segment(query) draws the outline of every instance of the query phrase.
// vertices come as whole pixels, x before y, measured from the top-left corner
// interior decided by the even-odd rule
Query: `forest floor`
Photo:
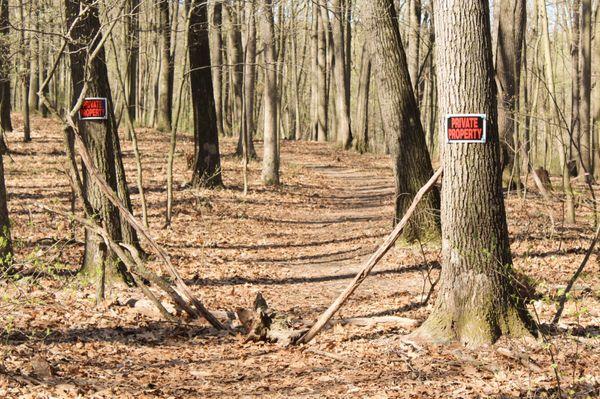
[[[445,346],[413,345],[402,339],[411,331],[390,323],[361,326],[335,325],[306,346],[286,348],[266,343],[246,343],[243,337],[220,334],[201,320],[178,326],[163,321],[152,308],[130,305],[142,295],[134,288],[112,287],[106,307],[95,307],[95,291],[89,282],[75,275],[82,253],[82,228],[76,227],[73,241],[70,223],[42,211],[33,204],[39,202],[68,211],[70,195],[60,126],[57,122],[34,118],[32,143],[21,143],[19,131],[7,135],[12,155],[4,159],[19,277],[0,281],[0,398],[96,397],[101,398],[312,397],[437,398],[508,397],[597,397],[600,393],[600,262],[597,250],[574,288],[558,328],[538,339],[501,340],[494,346],[471,350],[457,344]],[[185,156],[193,151],[190,135],[180,137],[175,165],[175,199],[173,224],[164,229],[166,158],[169,135],[139,128],[151,229],[189,285],[212,311],[251,307],[257,291],[262,293],[272,308],[309,322],[321,313],[350,281],[363,262],[391,230],[393,179],[387,156],[343,152],[328,144],[283,141],[282,146],[282,186],[274,190],[260,184],[260,162],[250,164],[250,192],[242,194],[242,166],[234,154],[235,140],[222,141],[224,189],[195,191],[185,187],[191,176]],[[540,297],[529,306],[541,323],[549,323],[556,310],[556,298],[578,266],[593,234],[590,212],[580,205],[576,227],[562,224],[562,205],[558,201],[549,207],[533,189],[525,199],[513,193],[507,195],[508,219],[515,267],[535,280]],[[343,308],[340,317],[369,317],[393,315],[424,321],[433,301],[422,303],[430,288],[428,276],[434,280],[439,272],[439,248],[434,242],[406,247],[397,244]],[[123,150],[136,215],[140,215],[132,147],[125,141]],[[578,199],[586,198],[584,186],[578,187]],[[548,215],[553,214],[556,224],[553,229]]]

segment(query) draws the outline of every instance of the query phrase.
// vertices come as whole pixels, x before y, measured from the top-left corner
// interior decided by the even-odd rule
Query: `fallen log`
[[[295,343],[302,344],[310,342],[325,326],[333,316],[367,277],[371,271],[394,244],[401,234],[404,228],[424,195],[428,193],[443,173],[443,166],[440,167],[425,185],[418,191],[413,200],[411,205],[404,216],[374,254],[368,259],[361,270],[350,284],[317,320],[307,333],[299,338]]]

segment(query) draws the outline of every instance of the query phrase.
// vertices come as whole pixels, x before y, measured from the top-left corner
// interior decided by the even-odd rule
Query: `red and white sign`
[[[487,119],[485,114],[450,114],[446,116],[445,122],[446,136],[447,143],[486,143],[486,133]]]
[[[85,98],[82,103],[81,107],[79,110],[79,120],[106,120],[108,112],[107,107],[107,98],[92,97],[94,98]]]

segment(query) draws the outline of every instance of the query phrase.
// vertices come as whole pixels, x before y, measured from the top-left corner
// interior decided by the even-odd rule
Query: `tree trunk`
[[[135,124],[137,116],[137,110],[138,106],[137,99],[137,90],[140,41],[139,32],[139,26],[140,0],[128,0],[128,13],[126,21],[128,54],[127,52],[127,70],[126,74],[127,80],[128,112],[131,122]]]
[[[369,137],[368,133],[369,129],[369,103],[371,72],[371,57],[368,51],[367,42],[363,46],[361,57],[361,63],[359,75],[359,82],[356,107],[357,107],[354,129],[354,132],[356,136],[355,143],[355,149],[360,153],[364,153],[369,151]]]
[[[543,2],[540,5],[540,17],[543,31],[542,36],[544,51],[544,57],[546,84],[550,97],[550,109],[553,118],[557,126],[562,126],[558,101],[556,94],[553,63],[550,42],[548,22],[548,15],[546,6]],[[568,148],[569,142],[565,142],[565,136],[562,132],[562,128],[557,130],[555,139],[556,145],[558,151],[560,166],[562,174],[563,189],[565,196],[566,221],[569,223],[575,223],[575,213],[573,193],[570,178],[566,148]],[[548,140],[550,136],[550,129],[546,129],[546,135],[545,139]]]
[[[518,151],[516,124],[518,116],[518,100],[520,92],[520,78],[522,58],[522,46],[525,34],[526,20],[526,0],[500,0],[498,16],[499,20],[496,56],[496,63],[498,90],[500,101],[498,109],[498,126],[499,134],[502,145],[502,160],[503,168],[508,178],[507,187],[520,189],[522,185],[520,179],[520,163],[515,161]]]
[[[23,121],[23,141],[27,142],[31,141],[30,122],[30,113],[28,97],[29,91],[29,61],[27,49],[26,47],[28,46],[25,33],[26,27],[26,22],[24,6],[22,1],[19,6],[21,23],[20,38],[19,46],[20,44],[21,69],[20,73],[21,81],[21,110]]]
[[[264,139],[264,148],[262,178],[264,184],[269,185],[279,185],[279,140],[277,132],[277,115],[278,103],[277,80],[275,47],[274,22],[272,4],[272,0],[262,0],[261,21],[261,30],[264,59],[265,64],[264,71],[264,129],[263,133]]]
[[[256,29],[255,2],[252,1],[246,4],[247,8],[247,34],[245,54],[244,73],[244,99],[245,103],[244,108],[245,113],[244,118],[245,127],[248,141],[248,154],[249,158],[256,158],[256,152],[252,140],[255,135],[256,127],[254,117],[255,92],[256,70]],[[242,141],[238,139],[238,147],[237,152],[242,155]]]
[[[311,80],[310,123],[310,140],[317,140],[318,136],[318,128],[319,124],[318,119],[318,113],[320,89],[319,83],[320,75],[319,52],[319,41],[320,39],[318,27],[319,13],[319,6],[317,2],[312,2],[311,41]]]
[[[203,0],[192,0],[187,7],[193,7],[190,16],[190,25],[188,35],[188,40],[190,67],[190,76],[194,121],[194,135],[196,152],[194,158],[192,186],[197,188],[202,187],[214,187],[222,185],[219,145],[216,112],[212,82],[208,25],[208,17],[207,2]]]
[[[580,42],[581,38],[580,29],[580,16],[581,0],[574,0],[572,6],[572,23],[571,56],[572,71],[571,74],[572,79],[571,84],[571,123],[570,121],[571,136],[574,141],[576,146],[575,151],[579,151],[581,142],[580,107],[581,71],[580,66]],[[577,162],[580,171],[582,170],[578,155],[570,153],[569,160],[574,158]],[[573,149],[572,143],[568,146]]]
[[[39,101],[37,93],[39,85],[39,79],[38,60],[40,49],[39,41],[37,36],[39,29],[39,14],[38,5],[36,1],[33,0],[29,2],[29,18],[30,28],[37,32],[30,32],[29,45],[29,82],[28,93],[29,111],[34,112],[38,109]]]
[[[396,192],[395,215],[395,222],[400,220],[410,205],[416,193],[429,179],[433,174],[432,166],[420,120],[419,112],[410,79],[407,62],[398,26],[396,22],[397,18],[393,0],[372,0],[365,10],[366,29],[368,33],[370,52],[373,56],[373,62],[378,90],[379,99],[384,117],[383,122],[385,134],[392,153]],[[439,206],[439,192],[433,189],[421,202],[411,221],[404,230],[403,237],[410,242],[418,239],[437,238],[439,234],[439,220],[437,213]]]
[[[470,347],[493,343],[502,335],[521,336],[533,330],[533,325],[523,302],[513,284],[514,279],[502,191],[496,96],[489,17],[488,0],[434,0],[434,7],[436,14],[436,43],[435,54],[438,76],[440,110],[442,114],[459,113],[485,113],[487,117],[487,142],[482,144],[445,144],[443,150],[444,175],[442,185],[442,260],[441,287],[431,315],[414,336],[438,342],[457,340]]]
[[[3,158],[7,150],[3,135],[3,130],[0,126],[0,271],[4,271],[11,266],[13,259],[12,241],[10,227],[10,222],[7,204],[7,195],[5,183],[5,178]],[[1,68],[4,65],[0,65]]]
[[[582,162],[580,175],[585,177],[586,182],[593,182],[591,143],[591,136],[592,132],[591,125],[591,39],[591,15],[592,11],[591,6],[591,0],[581,0],[581,30],[580,34],[581,38],[580,46],[581,84],[580,94],[581,96],[579,113],[580,117],[581,134],[580,150]]]
[[[409,0],[409,30],[410,34],[409,36],[408,55],[409,71],[414,93],[417,100],[417,105],[419,102],[419,76],[420,59],[419,61],[420,53],[420,45],[421,37],[420,39],[421,21],[421,0]]]
[[[12,132],[11,107],[10,74],[9,61],[6,56],[9,54],[8,38],[10,26],[9,21],[9,9],[8,0],[0,0],[0,127],[4,132]]]
[[[342,4],[342,0],[334,0],[332,5],[334,13],[332,25],[332,30],[334,58],[334,76],[336,92],[335,102],[337,137],[337,141],[340,146],[345,149],[351,148],[352,140],[352,135],[350,121],[350,107],[346,94],[348,90],[346,86],[347,81],[346,77],[346,64],[344,36],[345,22],[345,13]]]
[[[96,167],[114,191],[119,193],[117,169],[121,169],[121,155],[119,147],[115,145],[118,141],[115,119],[106,63],[105,52],[101,49],[95,59],[91,62],[90,69],[86,75],[85,67],[87,58],[86,46],[94,50],[101,39],[99,13],[97,5],[89,0],[65,0],[66,18],[67,26],[71,27],[85,5],[89,7],[87,13],[81,17],[71,33],[74,41],[69,44],[73,93],[73,103],[77,100],[83,88],[83,82],[87,79],[87,90],[86,97],[107,97],[108,117],[107,121],[79,121],[78,126]],[[106,249],[101,237],[87,229],[84,257],[81,272],[94,277],[99,275],[104,267],[107,279],[125,279],[127,274],[123,266],[112,252]],[[84,194],[113,241],[120,242],[124,239],[119,212],[103,194],[84,168]]]
[[[161,57],[158,88],[159,94],[157,112],[157,129],[161,131],[171,131],[172,113],[173,85],[173,72],[174,66],[171,51],[171,22],[169,9],[171,1],[165,0],[160,0],[159,5],[159,23],[161,35],[160,45],[161,53]]]
[[[321,0],[313,5],[317,8],[317,61],[318,65],[317,92],[317,110],[316,114],[317,118],[317,140],[323,142],[327,140],[328,134],[328,93],[327,70],[327,20],[324,20],[323,13],[320,9],[323,5],[323,0]]]
[[[222,0],[213,0],[211,3],[211,18],[210,39],[210,52],[212,68],[212,74],[216,116],[216,120],[218,135],[222,137],[225,133],[224,131],[223,112],[223,100],[222,96],[223,88],[222,81],[224,77],[222,63],[223,65],[222,49],[223,45],[222,34]]]

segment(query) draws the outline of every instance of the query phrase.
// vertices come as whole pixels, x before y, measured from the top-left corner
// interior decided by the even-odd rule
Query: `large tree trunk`
[[[462,113],[483,113],[487,115],[487,142],[482,144],[445,144],[443,148],[444,175],[442,185],[442,266],[440,290],[431,315],[414,335],[440,343],[456,340],[470,347],[493,343],[502,335],[521,336],[534,329],[522,299],[515,287],[502,190],[496,97],[489,18],[488,0],[434,0],[436,17],[435,31],[436,37],[435,59],[438,67],[439,102],[441,114]]]
[[[392,153],[395,181],[396,196],[395,221],[400,220],[410,205],[416,193],[428,180],[433,174],[432,164],[427,149],[415,96],[412,87],[406,58],[398,26],[396,22],[397,18],[393,0],[372,0],[366,8],[366,25],[377,83],[379,99],[384,117],[383,122],[385,134]],[[409,242],[418,239],[435,238],[439,236],[439,220],[437,213],[439,206],[439,192],[433,189],[421,202],[411,221],[404,230],[403,237]]]
[[[160,0],[159,5],[159,20],[161,36],[160,44],[161,52],[161,57],[159,77],[159,95],[157,111],[157,129],[163,131],[171,131],[172,113],[173,87],[173,72],[174,66],[171,51],[171,22],[169,9],[170,5],[170,0]]]
[[[196,187],[213,187],[222,185],[219,145],[216,112],[212,82],[208,25],[207,2],[203,0],[192,0],[187,7],[193,7],[190,16],[190,25],[188,35],[188,40],[190,67],[190,76],[194,121],[194,135],[196,152],[194,158],[192,185]]]
[[[73,93],[73,103],[77,100],[83,88],[83,83],[87,78],[87,90],[86,97],[106,97],[108,105],[108,119],[104,121],[79,121],[78,126],[95,166],[112,189],[122,196],[123,192],[118,188],[118,174],[122,172],[121,155],[119,147],[115,119],[104,50],[102,48],[92,63],[86,76],[85,67],[87,56],[86,47],[94,49],[101,39],[98,7],[89,0],[65,0],[66,18],[67,26],[72,26],[83,5],[89,6],[88,12],[79,19],[72,32],[74,41],[69,44]],[[87,229],[84,257],[81,272],[93,276],[98,276],[103,266],[108,279],[124,279],[127,274],[124,268],[111,251],[107,250],[101,237]],[[84,189],[86,198],[112,239],[117,243],[124,239],[119,212],[89,176],[88,170],[84,170]]]
[[[344,38],[345,20],[345,13],[342,4],[342,0],[334,0],[332,5],[334,13],[332,25],[332,30],[334,58],[334,76],[336,92],[335,101],[337,141],[340,146],[345,149],[350,148],[352,141],[352,137],[350,121],[350,105],[347,99],[347,84],[345,48]]]
[[[591,125],[591,42],[592,35],[591,31],[591,0],[581,0],[581,34],[580,51],[581,57],[580,61],[581,67],[581,89],[580,93],[581,97],[580,104],[580,117],[581,135],[580,148],[582,164],[580,170],[580,176],[584,176],[587,182],[593,182],[592,158],[591,145],[591,136],[592,132]]]
[[[9,53],[8,39],[10,23],[9,22],[9,11],[8,0],[0,0],[0,128],[6,132],[12,132],[11,107],[11,99],[9,67],[9,61],[7,57]]]
[[[520,175],[520,162],[515,162],[515,158],[518,154],[518,141],[515,127],[518,116],[518,100],[520,92],[520,78],[522,59],[522,47],[525,34],[526,20],[526,0],[500,0],[498,17],[499,21],[496,57],[496,64],[499,99],[498,116],[498,124],[499,134],[502,145],[502,159],[505,172],[508,178],[508,188],[521,188]]]
[[[225,134],[224,130],[223,111],[223,97],[222,99],[223,87],[222,80],[224,76],[222,64],[223,64],[222,49],[223,45],[222,34],[222,0],[212,0],[211,5],[210,49],[210,53],[212,68],[212,75],[215,105],[217,130],[220,137]]]
[[[264,140],[264,148],[262,178],[263,182],[267,185],[279,185],[279,140],[277,132],[277,115],[278,103],[277,80],[275,47],[274,22],[272,4],[272,0],[262,0],[261,21],[261,32],[263,44],[263,51],[265,64],[264,69],[264,128],[263,132]]]
[[[369,103],[371,72],[371,58],[366,41],[362,48],[359,78],[359,82],[356,108],[357,106],[355,121],[354,119],[355,149],[360,153],[364,153],[369,151],[369,137],[368,133],[369,123]]]

